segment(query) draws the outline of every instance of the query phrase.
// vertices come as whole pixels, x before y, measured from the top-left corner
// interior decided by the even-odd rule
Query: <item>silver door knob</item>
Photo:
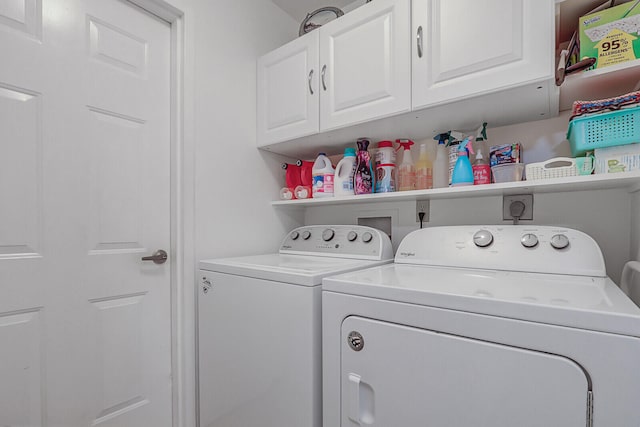
[[[166,251],[160,249],[156,251],[153,255],[149,256],[141,257],[142,261],[152,261],[156,264],[162,264],[166,262],[168,258],[168,255]]]

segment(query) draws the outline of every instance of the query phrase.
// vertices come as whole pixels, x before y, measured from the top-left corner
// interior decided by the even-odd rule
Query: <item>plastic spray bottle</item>
[[[472,147],[473,137],[470,136],[464,139],[458,146],[458,157],[452,173],[452,186],[456,186],[473,185],[474,179],[472,167],[468,157],[467,146],[471,154],[475,154]]]
[[[487,123],[485,122],[479,130],[476,139],[477,144],[476,147],[476,156],[472,167],[474,179],[474,185],[487,184],[491,184],[491,171],[488,159],[488,152],[486,146],[487,142],[486,129]]]
[[[408,139],[397,139],[396,141],[399,145],[398,149],[402,148],[404,149],[402,162],[399,167],[398,172],[398,191],[409,191],[415,189],[415,168],[410,149],[414,142]]]
[[[433,188],[443,188],[448,187],[449,183],[448,172],[448,167],[449,163],[448,156],[448,151],[445,144],[446,141],[449,137],[448,133],[442,133],[433,138],[438,141],[435,159],[433,166]]]
[[[370,142],[367,138],[361,138],[357,140],[357,148],[358,146],[356,165],[354,175],[354,192],[356,195],[363,194],[369,194],[373,193],[374,185],[374,178],[372,164],[370,155],[368,151],[368,147]]]
[[[426,142],[425,143],[420,144],[420,151],[419,158],[416,164],[416,189],[429,189],[433,188],[433,165],[431,160],[428,155],[427,146]]]

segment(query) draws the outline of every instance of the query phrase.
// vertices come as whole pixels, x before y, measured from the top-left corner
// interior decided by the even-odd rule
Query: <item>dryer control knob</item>
[[[311,232],[307,230],[302,233],[302,236],[304,240],[308,240],[311,236]]]
[[[355,231],[350,231],[347,236],[348,241],[352,242],[356,240],[358,235],[357,234]]]
[[[332,240],[335,235],[335,234],[334,230],[330,229],[325,229],[322,234],[322,236],[323,240],[328,242],[328,241]]]
[[[552,235],[550,243],[553,248],[558,249],[564,249],[568,247],[570,242],[567,236],[563,234],[557,234],[553,236]]]
[[[364,243],[369,243],[372,241],[373,237],[373,236],[370,232],[366,232],[362,234],[362,239]]]
[[[524,247],[528,248],[532,248],[538,245],[538,239],[536,235],[531,233],[526,233],[528,234],[524,234],[521,238],[521,243]]]
[[[486,247],[490,245],[493,241],[493,235],[487,230],[480,230],[475,233],[475,235],[474,233],[473,240],[476,246],[481,247]]]
[[[300,232],[294,231],[291,234],[291,238],[292,240],[296,240],[298,239],[300,234],[298,233]]]

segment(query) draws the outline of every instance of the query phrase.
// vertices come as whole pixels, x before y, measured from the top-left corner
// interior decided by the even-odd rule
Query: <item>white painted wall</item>
[[[275,251],[286,231],[302,223],[303,213],[278,213],[271,208],[270,201],[277,198],[282,179],[281,158],[271,154],[265,155],[255,148],[255,86],[256,58],[296,37],[299,24],[268,0],[166,0],[184,13],[183,19],[184,51],[177,52],[184,58],[184,128],[182,132],[184,140],[183,164],[186,170],[183,196],[187,207],[183,220],[186,233],[184,258],[187,262],[183,286],[174,297],[178,299],[178,312],[173,314],[181,319],[177,333],[180,351],[176,356],[179,374],[174,377],[174,385],[181,398],[176,417],[182,427],[192,427],[196,424],[195,377],[195,304],[196,264],[199,259]]]
[[[521,222],[539,225],[560,225],[581,230],[591,235],[598,243],[603,251],[608,273],[615,281],[619,280],[624,263],[630,259],[638,259],[639,253],[638,241],[640,234],[640,193],[631,194],[623,190],[601,190],[534,195],[534,220]],[[560,117],[492,129],[489,125],[488,136],[490,145],[521,141],[523,145],[525,162],[537,162],[560,156],[570,156],[569,146],[565,136],[569,118],[568,113],[562,113]],[[305,215],[305,224],[356,224],[359,217],[392,216],[392,240],[395,249],[406,234],[418,228],[419,224],[415,222],[415,202],[395,202],[394,203],[360,204],[349,206],[322,206],[308,208]],[[502,197],[483,197],[431,201],[430,220],[425,226],[479,224],[508,224],[512,221],[502,221]]]

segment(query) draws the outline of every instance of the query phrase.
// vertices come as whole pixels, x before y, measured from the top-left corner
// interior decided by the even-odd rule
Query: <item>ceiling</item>
[[[330,6],[337,7],[346,12],[347,6],[355,2],[353,0],[273,0],[271,1],[289,14],[296,22],[301,23],[305,18],[308,13],[313,11],[322,7]],[[363,1],[355,3],[364,3]]]

